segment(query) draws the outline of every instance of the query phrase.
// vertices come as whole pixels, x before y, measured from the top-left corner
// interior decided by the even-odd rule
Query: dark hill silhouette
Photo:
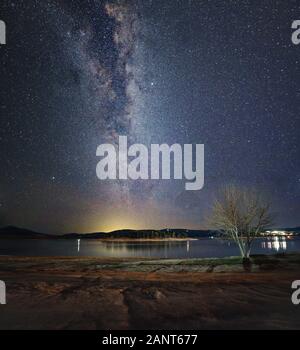
[[[103,233],[77,234],[67,234],[60,237],[65,238],[90,239],[99,239],[97,238],[106,239],[150,239],[173,238],[192,238],[209,237],[214,235],[214,231],[205,230],[197,230],[175,229],[153,230],[133,230],[126,229],[122,230],[119,230],[107,233]]]
[[[34,238],[34,239],[38,238],[40,239],[51,238],[51,235],[40,233],[26,229],[16,227],[12,226],[5,226],[7,227],[0,228],[0,238]]]
[[[48,234],[36,232],[31,230],[12,226],[7,226],[0,229],[0,239],[72,239],[142,239],[184,238],[206,238],[214,236],[215,237],[219,236],[219,233],[213,230],[199,230],[177,229],[147,230],[133,230],[127,229],[114,231],[107,233],[103,232],[89,233],[71,233],[59,235],[55,234]],[[284,228],[276,229],[292,232],[297,235],[300,235],[300,227],[296,227],[294,228]]]
[[[129,229],[119,230],[107,233],[103,232],[89,233],[70,233],[61,235],[53,234],[48,234],[40,233],[30,230],[11,226],[0,228],[0,238],[11,238],[15,239],[19,238],[42,239],[123,239],[149,239],[172,238],[190,238],[209,237],[215,234],[214,231],[204,230],[197,230],[175,229],[153,230],[131,230]]]

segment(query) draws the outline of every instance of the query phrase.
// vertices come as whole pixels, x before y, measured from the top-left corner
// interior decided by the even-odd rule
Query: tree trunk
[[[236,236],[234,239],[238,246],[240,251],[240,254],[243,260],[242,261],[244,268],[245,271],[247,272],[251,272],[252,266],[251,260],[250,257],[251,247],[251,243],[248,241],[242,241],[244,240],[240,237]]]
[[[249,259],[250,259],[250,254],[252,246],[251,248],[251,242],[247,242],[246,245],[246,250],[245,248],[246,252],[245,257]]]
[[[248,242],[246,242],[245,247],[245,256],[243,258],[243,262],[244,270],[247,272],[251,272],[252,268],[252,265],[250,257],[251,248],[251,244]]]
[[[243,266],[245,271],[247,272],[251,272],[252,268],[252,264],[250,259],[248,258],[243,258]]]

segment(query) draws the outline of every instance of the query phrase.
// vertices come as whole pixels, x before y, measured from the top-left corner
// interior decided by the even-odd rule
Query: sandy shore
[[[267,258],[256,258],[252,274],[244,271],[238,259],[216,260],[178,260],[168,261],[160,260],[154,261],[144,260],[79,258],[20,258],[0,257],[0,278],[7,283],[7,305],[0,305],[0,329],[226,329],[262,329],[266,328],[277,329],[293,328],[300,329],[300,308],[291,304],[291,282],[300,278],[300,259],[297,254],[289,257]]]

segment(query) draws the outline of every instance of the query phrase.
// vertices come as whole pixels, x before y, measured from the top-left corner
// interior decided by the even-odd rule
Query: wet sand
[[[291,301],[291,282],[300,278],[299,257],[294,256],[290,265],[279,259],[258,262],[251,274],[242,270],[239,264],[226,262],[226,265],[214,262],[205,263],[194,261],[142,261],[124,259],[66,258],[18,258],[0,257],[0,279],[6,281],[7,291],[7,305],[0,305],[0,329],[101,329],[105,330],[124,329],[288,329],[300,329],[300,306],[293,305]]]

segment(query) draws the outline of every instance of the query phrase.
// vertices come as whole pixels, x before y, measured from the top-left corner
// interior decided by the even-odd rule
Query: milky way
[[[152,228],[174,227],[201,228],[215,192],[222,184],[233,183],[256,187],[271,198],[278,218],[276,226],[291,226],[299,224],[300,165],[299,160],[299,88],[300,48],[291,43],[291,22],[300,17],[299,9],[295,1],[261,1],[254,6],[249,2],[181,0],[145,1],[94,1],[90,0],[16,1],[3,0],[1,4],[0,19],[5,20],[8,30],[7,46],[0,46],[1,67],[0,172],[0,224],[11,224],[48,232],[112,230],[118,228]],[[131,143],[192,143],[205,144],[205,186],[203,190],[192,193],[184,190],[184,181],[99,181],[96,176],[96,150],[98,145],[105,142],[116,144],[119,135],[127,135]]]

